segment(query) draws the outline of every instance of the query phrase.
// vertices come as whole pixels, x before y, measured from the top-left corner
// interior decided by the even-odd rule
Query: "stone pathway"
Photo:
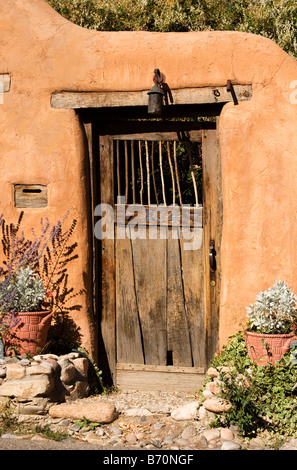
[[[255,438],[248,442],[240,437],[236,427],[226,428],[210,428],[209,424],[213,417],[211,412],[207,412],[203,407],[197,410],[197,402],[195,396],[186,393],[122,391],[109,395],[103,395],[93,396],[71,403],[72,408],[77,406],[83,409],[91,408],[95,410],[113,404],[117,412],[117,417],[109,423],[97,425],[93,430],[91,425],[82,421],[78,423],[76,419],[69,418],[65,410],[65,415],[57,418],[48,415],[36,415],[20,414],[17,419],[21,425],[32,425],[49,426],[53,432],[65,432],[70,437],[86,443],[111,449],[148,450],[154,451],[161,450],[189,450],[266,450],[274,448],[266,436]],[[3,435],[2,439],[13,437]]]
[[[87,374],[86,359],[69,356],[57,358],[41,357],[39,363],[36,357],[35,362],[28,364],[24,360],[2,364],[2,377],[0,377],[0,408],[5,409],[7,396],[16,396],[14,400],[8,401],[20,428],[33,429],[37,426],[49,429],[53,432],[63,432],[71,440],[108,449],[161,450],[271,450],[277,447],[275,441],[266,434],[247,441],[240,436],[236,426],[228,428],[212,428],[211,423],[217,414],[231,405],[221,400],[219,394],[220,375],[216,369],[210,368],[206,374],[212,379],[206,385],[203,395],[203,405],[194,394],[178,392],[140,391],[121,391],[107,395],[87,396]],[[282,445],[282,450],[297,449],[297,439],[286,439]],[[0,449],[4,439],[20,439],[19,432],[14,435],[1,434]],[[31,436],[24,432],[23,439],[40,439],[33,430]],[[66,400],[55,400],[58,390],[62,390]],[[44,389],[39,390],[43,383]],[[57,396],[61,398],[61,391]]]

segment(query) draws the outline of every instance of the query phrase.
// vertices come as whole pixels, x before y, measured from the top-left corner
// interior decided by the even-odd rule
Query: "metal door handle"
[[[214,241],[210,241],[210,245],[209,247],[210,251],[209,252],[209,256],[210,270],[213,272],[217,271],[216,270],[216,262],[215,255],[216,257],[215,245]]]

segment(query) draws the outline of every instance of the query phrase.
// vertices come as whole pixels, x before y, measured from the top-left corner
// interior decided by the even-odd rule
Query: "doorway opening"
[[[103,371],[105,383],[114,384],[123,389],[132,388],[161,389],[171,384],[175,389],[196,389],[202,381],[210,359],[217,349],[218,337],[220,275],[221,194],[219,149],[216,125],[218,110],[210,109],[208,117],[202,119],[192,105],[185,114],[185,107],[180,117],[174,109],[174,115],[161,119],[148,119],[138,114],[135,120],[134,109],[108,110],[108,119],[103,119],[102,111],[88,110],[80,113],[87,132],[91,165],[93,211],[98,205],[107,204],[113,208],[113,238],[94,239],[94,282],[99,324],[99,366]],[[93,224],[101,223],[104,218],[102,212]],[[209,261],[215,257],[216,269]]]

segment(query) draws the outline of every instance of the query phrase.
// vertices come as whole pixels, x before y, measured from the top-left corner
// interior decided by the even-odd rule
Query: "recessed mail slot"
[[[31,185],[17,184],[14,186],[15,198],[15,207],[20,208],[41,208],[47,206],[47,186],[41,185]]]

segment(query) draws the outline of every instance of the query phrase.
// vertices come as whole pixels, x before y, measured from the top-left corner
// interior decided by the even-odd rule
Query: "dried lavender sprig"
[[[11,268],[15,271],[24,266],[30,266],[35,269],[44,254],[45,250],[47,250],[55,238],[60,234],[61,237],[61,229],[62,225],[69,213],[69,210],[65,215],[62,221],[58,221],[50,230],[50,225],[46,217],[46,225],[43,224],[43,219],[41,219],[42,232],[39,237],[36,236],[33,229],[32,230],[34,237],[34,241],[25,238],[22,231],[21,237],[17,237],[15,226],[11,224],[11,232],[12,234],[10,242],[10,249],[8,250]],[[67,238],[67,230],[62,236],[58,244],[62,241]]]

